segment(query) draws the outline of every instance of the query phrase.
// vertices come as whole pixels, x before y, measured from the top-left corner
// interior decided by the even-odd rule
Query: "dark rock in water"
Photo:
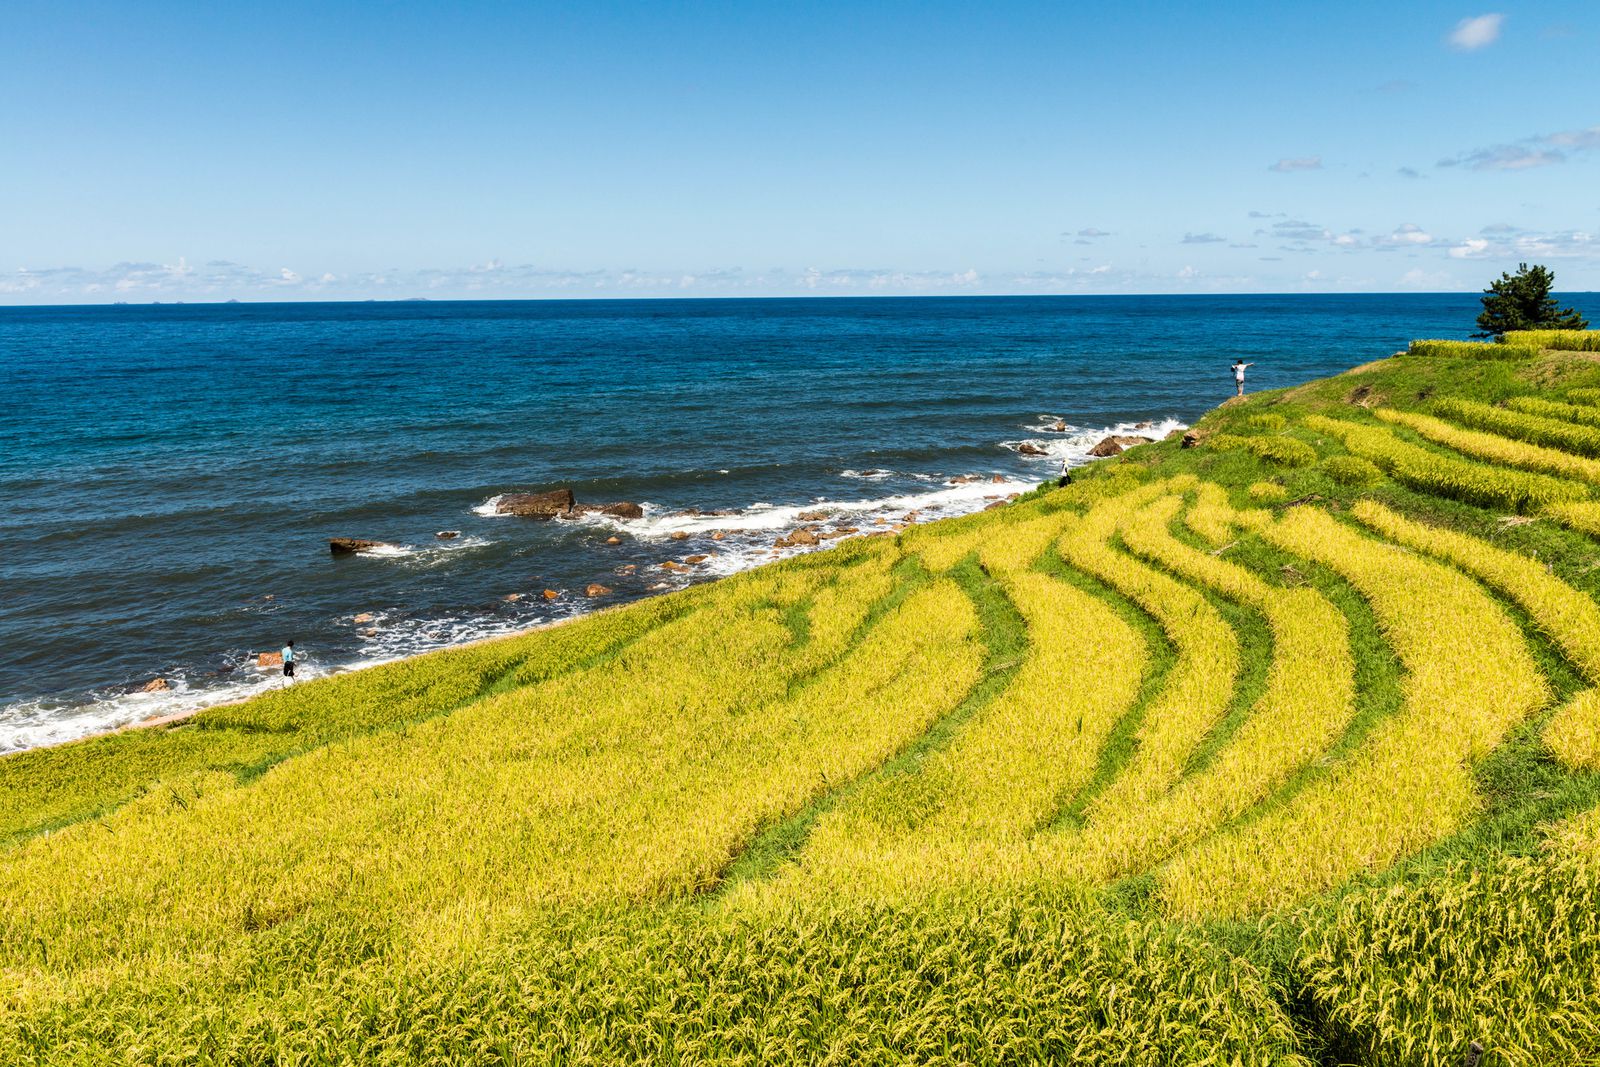
[[[1101,458],[1118,455],[1126,448],[1139,444],[1151,442],[1152,438],[1140,436],[1126,436],[1112,435],[1101,440],[1087,453],[1092,457]]]
[[[361,539],[341,538],[329,538],[330,552],[335,555],[342,555],[353,554],[377,548],[388,547],[385,542]]]
[[[1019,445],[1017,450],[1021,455],[1030,456],[1046,456],[1050,453],[1045,449],[1030,442],[1024,442]]]
[[[456,538],[460,536],[460,531],[448,530],[436,532],[436,538],[443,540],[447,540]]]
[[[548,520],[563,512],[571,511],[575,504],[573,493],[568,487],[539,493],[515,494],[504,494],[496,504],[497,514],[506,514],[543,520]]]

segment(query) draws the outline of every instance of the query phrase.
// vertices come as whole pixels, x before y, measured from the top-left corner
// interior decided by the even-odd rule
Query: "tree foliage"
[[[1554,273],[1544,266],[1521,263],[1515,274],[1505,272],[1485,290],[1481,301],[1484,309],[1476,320],[1480,331],[1473,336],[1501,339],[1509,331],[1536,329],[1557,329],[1586,330],[1589,323],[1573,308],[1559,309],[1557,301],[1550,296],[1554,281]]]

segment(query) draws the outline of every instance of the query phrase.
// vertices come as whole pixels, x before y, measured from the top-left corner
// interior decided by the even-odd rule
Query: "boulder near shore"
[[[1090,449],[1088,455],[1097,458],[1102,458],[1118,455],[1127,448],[1140,444],[1149,442],[1154,439],[1148,437],[1132,435],[1111,435],[1103,439]]]
[[[378,541],[353,538],[337,537],[329,539],[329,550],[334,555],[349,555],[380,548],[388,547],[387,543]]]
[[[618,502],[599,504],[579,504],[570,488],[564,487],[537,493],[505,494],[496,502],[496,513],[545,520],[556,518],[570,519],[589,514],[601,514],[625,520],[641,519],[645,513],[640,505],[629,502]]]

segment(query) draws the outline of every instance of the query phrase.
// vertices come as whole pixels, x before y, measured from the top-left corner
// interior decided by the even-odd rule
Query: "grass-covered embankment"
[[[1199,445],[1144,445],[995,511],[873,538],[543,632],[304,685],[162,730],[116,735],[0,761],[0,1061],[26,1063],[988,1062],[1457,1064],[1476,1040],[1488,1065],[1600,1061],[1600,445],[1600,369],[1582,337],[1516,341],[1533,351],[1428,345],[1332,378],[1226,405],[1198,426]]]

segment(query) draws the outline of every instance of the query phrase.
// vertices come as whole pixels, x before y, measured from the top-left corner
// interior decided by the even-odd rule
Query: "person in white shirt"
[[[1237,393],[1236,395],[1242,397],[1244,393],[1245,369],[1254,365],[1251,363],[1247,363],[1237,358],[1232,365],[1232,370],[1236,385]]]

